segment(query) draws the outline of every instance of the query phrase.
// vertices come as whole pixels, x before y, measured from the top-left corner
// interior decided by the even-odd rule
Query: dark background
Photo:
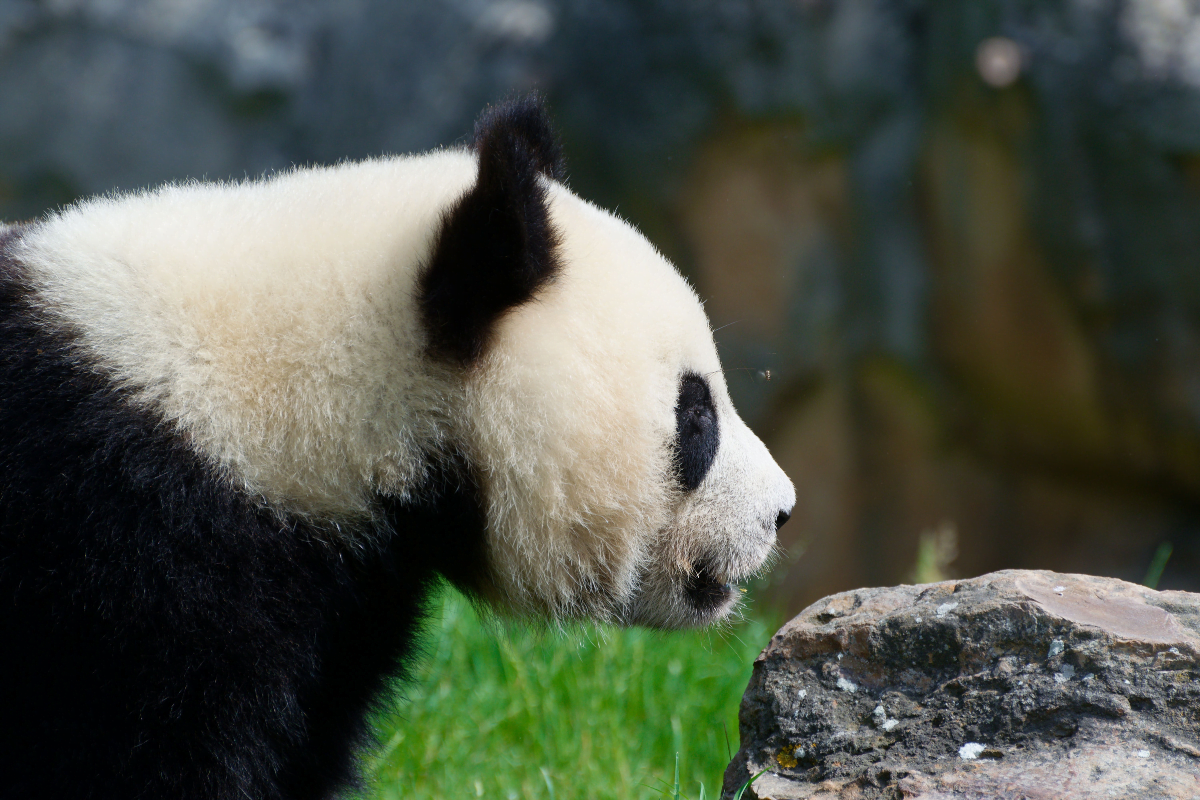
[[[0,0],[0,219],[26,219],[84,195],[190,178],[239,179],[282,168],[462,143],[482,105],[537,86],[548,96],[565,142],[572,188],[635,222],[691,277],[708,303],[737,403],[798,485],[799,506],[781,535],[788,550],[769,587],[790,611],[832,590],[1012,567],[1081,571],[1141,581],[1160,546],[1174,547],[1159,586],[1200,591],[1200,12],[1187,3],[1149,0],[774,0],[726,2],[695,0],[342,0]]]

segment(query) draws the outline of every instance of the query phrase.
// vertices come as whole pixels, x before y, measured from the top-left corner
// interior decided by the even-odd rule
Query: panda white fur
[[[349,783],[370,704],[411,657],[423,602],[442,576],[484,601],[520,614],[668,627],[705,624],[729,613],[736,583],[760,570],[795,499],[792,486],[732,408],[702,306],[684,280],[632,227],[566,190],[554,136],[536,97],[485,111],[471,148],[296,171],[238,184],[191,183],[95,199],[0,233],[0,712],[0,796],[28,798],[326,798]]]

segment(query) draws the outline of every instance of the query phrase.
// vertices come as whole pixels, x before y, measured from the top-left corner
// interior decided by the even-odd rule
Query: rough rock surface
[[[923,800],[1130,798],[1200,798],[1200,594],[1160,592],[1113,579],[1039,571],[1003,571],[968,580],[845,592],[818,601],[781,628],[758,659],[740,710],[742,747],[725,773],[724,797],[731,797],[750,776],[766,768],[745,798],[919,798]]]

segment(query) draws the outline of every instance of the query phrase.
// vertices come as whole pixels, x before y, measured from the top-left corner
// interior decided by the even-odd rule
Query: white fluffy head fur
[[[489,572],[484,595],[513,609],[561,618],[587,616],[663,626],[703,623],[728,611],[732,598],[701,609],[688,596],[700,564],[721,584],[745,578],[760,567],[773,545],[776,517],[794,503],[793,487],[731,406],[706,318],[687,282],[632,227],[547,180],[550,217],[559,235],[557,277],[531,301],[502,316],[480,363],[458,369],[427,357],[415,295],[419,271],[432,250],[444,211],[476,180],[476,158],[468,151],[443,152],[292,172],[241,184],[186,184],[87,201],[26,229],[17,247],[41,298],[110,377],[170,422],[239,487],[273,508],[335,523],[370,518],[379,495],[411,496],[433,462],[448,452],[466,455],[485,502]],[[679,486],[674,467],[675,405],[683,374],[706,377],[721,426],[719,449],[702,483],[689,493]]]

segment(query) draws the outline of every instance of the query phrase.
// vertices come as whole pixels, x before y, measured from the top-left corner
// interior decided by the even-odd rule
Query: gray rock
[[[725,773],[724,796],[729,798],[754,774],[767,769],[744,796],[748,798],[919,798],[926,800],[981,798],[1200,798],[1200,594],[1157,592],[1119,580],[1039,571],[1003,571],[968,580],[845,592],[818,601],[781,628],[758,659],[740,710],[742,746]]]

